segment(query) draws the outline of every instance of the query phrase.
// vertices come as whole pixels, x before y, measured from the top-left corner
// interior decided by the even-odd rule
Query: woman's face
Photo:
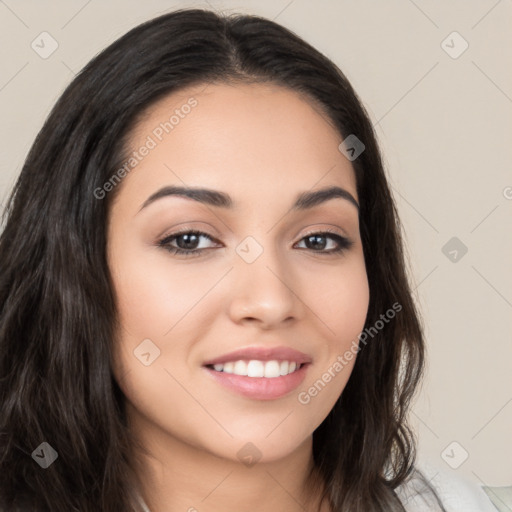
[[[343,357],[348,350],[353,354],[367,314],[369,291],[359,230],[357,204],[356,181],[352,165],[338,148],[342,138],[317,110],[293,91],[275,85],[207,85],[175,93],[155,105],[133,131],[130,141],[132,153],[109,218],[108,253],[121,323],[115,348],[115,376],[127,399],[129,417],[141,432],[151,432],[177,446],[187,445],[233,461],[248,455],[266,461],[282,458],[304,444],[330,411],[346,385],[356,358]],[[189,196],[171,194],[171,187],[211,190]],[[332,189],[335,193],[307,197],[321,190]]]

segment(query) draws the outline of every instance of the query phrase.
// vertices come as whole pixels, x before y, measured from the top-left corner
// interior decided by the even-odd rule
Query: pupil
[[[194,234],[184,234],[179,237],[178,240],[178,246],[183,249],[194,249],[197,244],[198,240],[198,236]],[[185,242],[183,243],[179,243],[181,241]]]
[[[316,235],[313,235],[308,237],[309,242],[313,241],[311,245],[313,246],[312,248],[324,249],[326,244],[325,241],[325,237]]]

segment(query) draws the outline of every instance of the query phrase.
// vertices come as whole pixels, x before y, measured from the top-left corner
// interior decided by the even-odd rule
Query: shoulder
[[[407,481],[395,491],[401,500],[407,512],[456,512],[460,511],[469,512],[497,512],[495,508],[481,487],[453,473],[425,464],[418,467]]]

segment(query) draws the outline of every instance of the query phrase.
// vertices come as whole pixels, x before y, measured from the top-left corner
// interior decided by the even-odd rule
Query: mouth
[[[214,382],[233,394],[254,400],[266,401],[279,399],[291,394],[304,380],[308,369],[312,362],[310,357],[302,353],[287,348],[275,349],[264,349],[257,348],[234,352],[207,362],[202,367]]]
[[[254,360],[240,360],[214,364],[206,365],[206,367],[213,371],[252,378],[262,378],[273,379],[289,375],[301,369],[306,363],[284,360],[285,361],[273,360],[264,361],[252,359]]]
[[[204,362],[203,368],[211,379],[233,394],[256,400],[273,400],[287,396],[301,384],[305,378],[308,367],[312,364],[312,359],[309,355],[286,346],[274,347],[263,347],[259,344],[234,351]]]

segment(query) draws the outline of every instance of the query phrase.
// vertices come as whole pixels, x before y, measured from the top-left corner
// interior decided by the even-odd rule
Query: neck
[[[307,477],[313,466],[312,447],[312,437],[307,438],[294,452],[278,460],[266,462],[262,460],[249,467],[237,460],[223,458],[197,447],[179,440],[131,410],[130,425],[137,441],[145,448],[144,453],[134,453],[134,465],[140,484],[140,495],[151,512],[185,511],[190,512],[223,512],[227,510],[236,510],[240,512],[262,512],[270,510],[285,510],[289,512],[330,512],[326,503],[320,509],[319,494],[321,489],[320,480],[316,471],[312,470],[314,482]]]

